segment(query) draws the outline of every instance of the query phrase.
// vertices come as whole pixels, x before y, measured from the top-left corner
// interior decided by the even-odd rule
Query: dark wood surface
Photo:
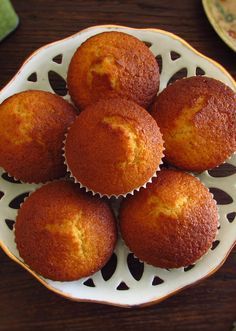
[[[148,308],[136,309],[125,309],[90,303],[77,303],[66,300],[50,292],[40,284],[25,271],[6,257],[4,253],[0,251],[0,330],[114,330],[177,330],[181,331],[194,330],[203,330],[225,331],[232,330],[233,321],[236,320],[236,249],[230,255],[224,265],[217,273],[201,283],[178,294],[161,303]],[[125,25],[133,27],[156,27],[175,33],[185,39],[193,46],[203,53],[221,63],[236,78],[236,55],[217,36],[205,17],[200,0],[193,0],[163,1],[159,0],[139,1],[127,1],[111,0],[107,1],[49,0],[12,0],[14,5],[20,17],[20,26],[16,31],[0,44],[0,87],[4,86],[13,75],[27,56],[37,48],[47,43],[58,40],[89,26],[109,23]]]

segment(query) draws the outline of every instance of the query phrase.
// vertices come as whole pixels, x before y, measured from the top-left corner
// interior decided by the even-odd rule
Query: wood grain
[[[86,331],[115,330],[149,330],[188,331],[199,330],[230,331],[234,320],[236,320],[236,249],[230,255],[223,267],[213,276],[199,284],[180,293],[157,305],[146,308],[130,310],[96,304],[71,302],[51,293],[17,265],[8,259],[3,252],[0,252],[0,331],[11,330],[82,330]],[[0,87],[4,86],[15,73],[21,64],[33,51],[47,43],[58,40],[89,26],[107,23],[125,25],[133,27],[157,27],[175,33],[186,40],[195,48],[219,62],[236,78],[236,55],[221,40],[216,34],[205,17],[200,0],[182,0],[172,1],[150,0],[146,1],[134,0],[127,1],[113,0],[105,1],[47,0],[14,0],[13,3],[20,17],[20,25],[18,29],[0,44]],[[217,171],[224,172],[231,170],[225,168]]]

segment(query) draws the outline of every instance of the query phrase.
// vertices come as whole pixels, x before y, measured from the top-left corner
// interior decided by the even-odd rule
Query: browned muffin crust
[[[221,82],[211,78],[198,76],[180,80],[169,86],[158,96],[153,106],[152,113],[158,124],[162,133],[165,144],[165,155],[168,162],[180,168],[192,171],[201,171],[212,168],[224,162],[226,158],[236,151],[236,94],[227,86]]]
[[[24,182],[34,183],[44,182],[64,176],[66,171],[62,154],[63,139],[68,128],[76,118],[76,111],[70,104],[58,96],[48,92],[36,90],[30,90],[13,95],[4,101],[0,106],[0,166],[4,168],[7,172],[16,178]]]
[[[73,124],[68,133],[65,145],[65,155],[67,163],[72,174],[82,185],[96,192],[106,195],[115,195],[124,194],[136,188],[145,184],[153,175],[157,169],[161,161],[163,148],[163,141],[158,127],[155,121],[148,112],[133,102],[123,99],[117,98],[111,99],[101,100],[95,104],[88,107],[85,111],[81,113]]]
[[[152,184],[148,184],[147,189],[142,189],[133,196],[123,200],[120,211],[120,223],[121,233],[125,242],[133,253],[142,260],[156,267],[169,268],[176,268],[189,265],[195,262],[208,251],[216,235],[218,222],[218,214],[216,204],[208,190],[199,180],[192,176],[183,172],[171,170],[162,170]]]
[[[69,92],[75,104],[82,109],[104,97],[115,97],[120,96],[134,101],[145,108],[149,106],[158,91],[159,85],[159,70],[157,62],[154,56],[147,46],[140,40],[128,34],[112,31],[114,32],[105,32],[94,36],[85,41],[77,50],[73,56],[69,67],[67,80]]]
[[[19,210],[15,226],[15,239],[20,255],[26,263],[36,272],[49,279],[61,281],[66,281],[75,280],[92,274],[103,267],[112,254],[116,242],[117,234],[116,226],[114,217],[110,209],[106,203],[81,191],[78,185],[67,181],[62,180],[60,181],[52,182],[42,187],[29,196]]]

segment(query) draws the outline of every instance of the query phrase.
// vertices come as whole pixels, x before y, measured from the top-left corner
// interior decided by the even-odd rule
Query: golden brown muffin
[[[209,250],[216,235],[218,222],[218,213],[216,204],[208,190],[199,180],[192,176],[183,172],[172,170],[162,170],[152,184],[148,185],[147,189],[142,189],[133,196],[126,199],[122,202],[120,213],[120,221],[121,233],[126,243],[130,249],[137,257],[151,265],[164,268],[176,268],[186,266],[195,262]]]
[[[165,155],[168,162],[182,169],[199,172],[204,170],[213,168],[220,164],[236,150],[236,94],[227,86],[221,82],[211,78],[198,76],[180,80],[169,86],[158,96],[153,106],[152,114],[159,126],[165,142]]]
[[[68,133],[65,145],[65,155],[68,166],[74,178],[89,189],[97,193],[108,196],[125,194],[145,184],[155,173],[161,161],[163,148],[163,141],[158,127],[155,121],[148,112],[133,102],[125,99],[116,98],[116,99],[106,99],[101,100],[95,104],[87,107],[78,117],[71,127]]]
[[[18,250],[25,263],[29,265],[31,269],[45,277],[53,280],[64,281],[69,281],[79,279],[90,275],[102,268],[110,257],[114,249],[116,243],[117,233],[115,219],[108,205],[103,201],[95,198],[81,191],[78,185],[67,181],[62,180],[53,182],[41,187],[28,197],[19,210],[15,226],[15,238]]]
[[[70,104],[58,96],[48,92],[36,90],[32,90],[19,93],[12,96],[5,100],[0,106],[0,166],[4,168],[7,172],[16,178],[24,182],[34,183],[44,182],[64,176],[66,172],[66,168],[63,163],[62,148],[65,137],[65,133],[76,117],[76,111]]]
[[[69,92],[75,104],[82,109],[104,97],[115,97],[120,96],[134,101],[145,108],[149,106],[158,91],[159,85],[159,72],[158,65],[153,54],[143,42],[133,36],[119,32],[105,32],[94,36],[85,41],[77,50],[73,56],[69,67],[67,80]]]

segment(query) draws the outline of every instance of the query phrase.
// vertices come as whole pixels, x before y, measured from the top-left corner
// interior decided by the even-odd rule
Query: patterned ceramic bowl
[[[210,251],[199,261],[194,265],[184,268],[169,270],[157,268],[139,262],[128,250],[121,239],[118,243],[116,249],[111,259],[103,269],[89,278],[71,282],[57,282],[46,279],[38,275],[21,260],[14,241],[14,221],[20,204],[29,192],[33,191],[38,185],[22,184],[9,177],[1,169],[0,176],[0,245],[8,256],[27,270],[39,281],[49,289],[69,299],[80,301],[91,301],[126,307],[147,305],[159,302],[182,289],[187,287],[213,274],[223,263],[236,242],[236,173],[236,154],[221,167],[227,167],[229,176],[219,178],[215,170],[203,173],[198,176],[214,194],[217,201],[218,191],[224,199],[219,201],[220,227],[217,237]],[[135,36],[145,42],[156,57],[161,69],[161,81],[160,90],[177,78],[196,75],[206,75],[220,80],[235,90],[236,86],[233,79],[224,68],[212,60],[199,53],[183,40],[172,34],[158,29],[134,29],[126,27],[106,25],[92,27],[82,31],[63,40],[42,47],[29,57],[15,76],[0,92],[0,102],[15,93],[28,89],[40,89],[58,93],[69,101],[65,83],[68,65],[73,54],[80,44],[92,35],[111,30],[122,31]],[[114,200],[114,209],[119,201]]]

